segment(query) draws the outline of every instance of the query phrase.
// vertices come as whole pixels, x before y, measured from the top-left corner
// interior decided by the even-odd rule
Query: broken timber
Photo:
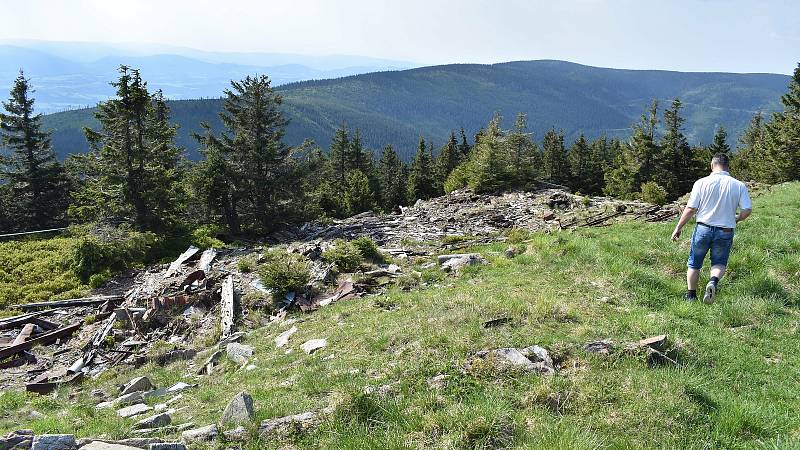
[[[234,328],[235,316],[235,297],[233,276],[229,275],[223,282],[221,296],[221,322],[222,336],[226,337],[232,334]]]
[[[210,272],[211,265],[213,261],[217,255],[217,251],[213,249],[208,249],[204,251],[201,255],[200,260],[197,268],[207,274]]]
[[[75,332],[83,324],[79,323],[63,327],[62,327],[62,328],[45,333],[33,339],[31,339],[19,344],[9,346],[4,348],[0,348],[0,360],[32,348],[38,345],[44,345],[63,337],[68,336]]]
[[[118,302],[124,300],[124,296],[120,295],[113,295],[109,296],[103,296],[72,299],[47,302],[29,303],[28,304],[12,305],[11,308],[14,309],[29,310],[41,308],[49,309],[79,306],[88,306],[99,305],[108,302]]]
[[[170,277],[176,273],[180,269],[181,265],[193,257],[200,249],[191,245],[187,250],[180,255],[176,260],[171,263],[163,278],[166,279]]]

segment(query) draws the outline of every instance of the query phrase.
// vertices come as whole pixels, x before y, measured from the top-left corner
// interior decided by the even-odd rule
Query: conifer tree
[[[758,111],[753,117],[748,127],[740,137],[736,153],[733,156],[731,163],[731,170],[734,175],[744,180],[761,180],[765,164],[764,158],[765,136],[766,131],[762,113]]]
[[[2,104],[6,112],[0,114],[0,146],[9,150],[9,155],[3,156],[0,152],[0,184],[3,184],[5,201],[3,205],[5,220],[0,221],[0,226],[3,230],[40,229],[63,224],[68,194],[68,184],[62,165],[58,163],[54,152],[50,144],[50,133],[41,130],[41,114],[34,113],[34,101],[28,80],[21,71],[10,92],[10,99]]]
[[[538,177],[541,164],[541,155],[538,147],[527,130],[527,116],[523,113],[519,113],[516,118],[513,129],[508,135],[506,141],[509,148],[511,160],[511,168],[514,173],[515,185],[522,186],[532,182]]]
[[[380,188],[380,198],[381,206],[384,211],[391,211],[398,206],[405,205],[407,200],[407,186],[406,182],[407,178],[406,167],[396,152],[391,145],[387,145],[384,149],[378,165],[378,176]]]
[[[346,179],[347,173],[350,169],[351,160],[350,157],[351,145],[346,126],[343,123],[336,131],[330,146],[329,154],[329,158],[332,168],[333,174],[337,184],[343,188],[346,184]]]
[[[723,126],[719,126],[716,131],[712,143],[709,147],[709,151],[712,155],[719,153],[730,154],[731,149],[727,142],[727,133]]]
[[[475,191],[481,193],[492,193],[514,186],[515,178],[512,165],[511,155],[500,126],[500,116],[496,114],[477,141],[470,155],[470,163],[467,167],[468,186]]]
[[[274,229],[276,221],[290,212],[291,200],[296,198],[296,193],[287,188],[287,180],[291,179],[295,169],[291,151],[282,141],[288,122],[280,111],[282,97],[272,89],[268,77],[262,75],[231,82],[231,89],[225,90],[225,100],[220,117],[226,130],[218,137],[209,135],[203,144],[219,152],[226,168],[229,205],[225,218],[230,232],[239,233],[243,225],[264,230]],[[217,205],[223,210],[225,205]]]
[[[770,121],[766,124],[765,145],[765,160],[769,165],[762,175],[763,181],[772,183],[776,183],[800,179],[800,64],[799,62],[788,85],[788,92],[780,98],[785,110],[774,113]]]
[[[455,134],[451,132],[448,142],[441,148],[435,162],[436,166],[436,186],[438,193],[442,193],[444,182],[450,174],[457,166],[461,161],[462,157],[459,149]]]
[[[677,98],[672,101],[671,107],[664,112],[665,133],[660,146],[661,150],[660,158],[657,162],[656,176],[646,180],[656,182],[666,190],[670,199],[676,198],[690,191],[698,172],[692,149],[682,131],[682,127],[685,120],[680,113],[682,106],[681,101]]]
[[[564,185],[569,185],[571,178],[571,172],[568,158],[564,146],[564,139],[563,132],[556,132],[555,129],[551,129],[543,136],[543,174],[546,181],[557,184]]]
[[[365,169],[367,165],[367,161],[372,157],[368,155],[363,145],[360,129],[355,129],[351,139],[350,138],[349,152],[347,156],[347,170],[359,170],[366,174]]]
[[[157,230],[174,223],[177,219],[180,205],[176,190],[180,186],[176,181],[180,174],[178,164],[180,152],[173,143],[176,128],[169,123],[169,112],[162,96],[150,94],[138,70],[120,66],[120,78],[111,84],[117,89],[116,97],[99,104],[95,116],[100,124],[100,130],[84,129],[91,148],[90,154],[74,156],[71,162],[81,182],[81,189],[75,193],[70,211],[75,216],[84,220],[130,219],[138,229]]]
[[[459,150],[461,154],[462,160],[466,158],[469,154],[471,149],[471,145],[467,142],[466,134],[463,126],[460,131],[460,135],[461,141],[459,145]]]
[[[344,194],[346,209],[348,215],[352,215],[371,210],[376,206],[373,192],[370,187],[369,178],[358,169],[354,169],[348,173],[347,180],[347,188]]]
[[[570,147],[568,151],[568,158],[570,163],[571,175],[571,181],[570,186],[574,189],[584,194],[596,194],[602,186],[601,182],[603,173],[601,162],[594,159],[594,155],[591,147],[582,133]]]
[[[430,199],[436,195],[435,177],[431,149],[426,144],[424,138],[420,138],[418,149],[410,168],[408,183],[408,195],[409,199],[412,203],[418,199]]]

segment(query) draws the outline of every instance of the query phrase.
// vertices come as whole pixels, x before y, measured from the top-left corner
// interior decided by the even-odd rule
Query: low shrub
[[[69,266],[82,280],[87,281],[93,275],[107,270],[116,271],[146,261],[151,251],[159,241],[154,233],[133,231],[123,228],[118,228],[107,226],[99,226],[91,228],[84,227],[71,229],[70,234],[79,235],[78,241],[74,247],[70,257]]]
[[[359,248],[352,241],[336,240],[334,246],[323,252],[322,257],[326,262],[333,263],[340,272],[353,272],[357,270],[364,261],[364,256]]]
[[[379,249],[376,243],[370,238],[366,236],[362,236],[351,241],[353,245],[357,248],[365,259],[375,262],[385,262],[386,260],[385,256]]]
[[[643,201],[657,205],[664,205],[667,201],[667,191],[662,186],[655,182],[648,182],[641,185],[641,198]]]
[[[279,252],[271,252],[266,254],[267,260],[259,269],[259,274],[262,284],[273,291],[275,298],[280,298],[289,292],[295,292],[303,290],[310,280],[310,272],[308,264],[302,256],[295,254],[291,254]]]
[[[253,271],[256,264],[255,260],[251,257],[242,257],[237,263],[237,269],[242,273],[249,273]]]

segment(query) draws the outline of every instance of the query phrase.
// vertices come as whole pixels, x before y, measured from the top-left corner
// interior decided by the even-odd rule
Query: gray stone
[[[261,423],[259,429],[259,433],[262,437],[266,437],[277,434],[285,434],[294,431],[306,431],[313,428],[319,424],[319,416],[314,412],[305,412],[305,413],[283,417],[275,419],[266,420]]]
[[[428,386],[432,389],[441,389],[445,388],[447,384],[447,379],[450,377],[446,374],[439,374],[427,380]]]
[[[206,441],[210,441],[215,439],[219,432],[216,424],[212,424],[207,426],[184,431],[181,434],[182,439],[185,443],[189,443]]]
[[[234,429],[222,432],[226,441],[231,442],[240,442],[246,440],[248,433],[247,429],[243,426],[239,426]]]
[[[320,349],[325,347],[327,345],[327,341],[324,339],[312,339],[307,341],[300,346],[307,354],[311,354]]]
[[[117,443],[107,442],[98,440],[94,441],[80,448],[83,450],[140,450],[139,447],[130,446]]]
[[[168,443],[158,443],[152,444],[148,446],[148,450],[186,450],[186,446],[182,443],[174,442]]]
[[[229,343],[226,347],[227,356],[230,360],[239,365],[244,365],[248,360],[253,355],[254,351],[253,347],[247,345],[236,343]]]
[[[223,413],[220,420],[221,424],[250,422],[254,419],[253,400],[250,394],[244,391],[235,395],[228,404]]]
[[[162,413],[142,419],[134,425],[134,429],[144,429],[161,428],[170,425],[171,421],[171,417],[169,413]]]
[[[454,256],[441,262],[443,256],[439,256],[443,271],[458,273],[466,266],[479,265],[483,265],[489,263],[479,254],[465,254],[461,255],[447,255],[445,256]]]
[[[513,369],[522,370],[544,374],[553,374],[555,371],[552,360],[549,356],[548,352],[544,348],[537,346],[533,346],[520,350],[513,348],[503,348],[491,350],[478,351],[472,361],[468,362],[467,369],[470,369],[475,360],[484,360],[492,364],[499,369]]]
[[[124,396],[136,392],[147,392],[156,388],[147,377],[137,377],[132,380],[121,389],[120,396]]]
[[[34,435],[32,430],[18,430],[10,433],[3,438],[0,438],[0,450],[13,449],[29,449],[31,448]]]
[[[38,435],[33,438],[32,446],[32,450],[73,450],[77,448],[77,443],[74,435],[64,434],[45,434],[41,435]]]
[[[128,445],[134,447],[145,449],[149,447],[149,445],[164,442],[159,438],[127,438],[116,442],[124,445]]]
[[[140,404],[136,404],[122,408],[117,411],[117,415],[124,418],[133,417],[144,413],[152,410],[154,408],[142,403],[138,403]]]
[[[284,347],[288,343],[289,339],[292,335],[298,331],[298,329],[296,326],[292,326],[291,328],[283,332],[274,339],[275,344],[277,348]]]
[[[535,369],[541,373],[546,374],[551,374],[555,373],[555,370],[553,362],[547,350],[537,345],[533,345],[522,350],[521,353],[527,357],[536,366]]]

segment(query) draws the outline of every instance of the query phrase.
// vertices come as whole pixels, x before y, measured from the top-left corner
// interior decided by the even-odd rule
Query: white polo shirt
[[[737,207],[743,210],[752,209],[752,205],[746,185],[732,177],[725,171],[713,172],[708,176],[697,180],[694,184],[687,206],[696,209],[696,220],[710,226],[729,228],[735,228],[736,224],[735,220]]]

